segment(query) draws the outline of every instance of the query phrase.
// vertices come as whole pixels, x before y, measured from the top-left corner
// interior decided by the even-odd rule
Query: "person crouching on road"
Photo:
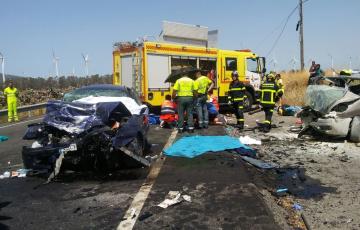
[[[228,98],[229,104],[233,105],[232,106],[237,119],[237,128],[240,130],[244,129],[244,116],[243,112],[244,106],[244,98],[246,98],[247,97],[245,93],[246,89],[244,84],[238,79],[238,72],[233,70],[232,75],[232,81],[229,86]]]
[[[195,82],[196,86],[198,89],[197,91],[198,95],[196,101],[196,107],[198,118],[199,128],[203,128],[207,129],[209,124],[209,116],[207,106],[207,99],[209,91],[213,90],[214,84],[212,80],[205,76],[202,76],[200,71],[199,70],[196,74],[196,78]]]
[[[5,88],[4,93],[4,94],[7,99],[8,117],[8,122],[12,122],[13,121],[17,122],[18,121],[17,108],[17,102],[18,92],[17,88],[14,87],[13,82],[12,80],[9,80],[9,84],[7,88]]]
[[[275,105],[275,101],[277,96],[278,89],[279,89],[275,82],[275,77],[273,74],[269,74],[266,76],[266,80],[260,87],[261,91],[261,95],[260,102],[263,109],[265,113],[265,121],[264,121],[260,130],[264,132],[269,132],[271,129],[271,122],[274,109]]]
[[[187,117],[187,121],[188,131],[192,133],[193,131],[194,133],[193,113],[194,103],[194,99],[197,95],[197,87],[195,83],[192,79],[187,76],[183,76],[175,82],[173,89],[173,98],[177,97],[178,115],[179,118],[178,123],[178,128],[179,132],[183,132],[184,130],[184,117],[185,117],[184,113],[186,112]]]
[[[172,100],[171,96],[166,94],[164,102],[162,103],[161,108],[160,121],[161,119],[160,127],[165,128],[173,128],[176,124],[177,118],[176,109],[176,105]]]

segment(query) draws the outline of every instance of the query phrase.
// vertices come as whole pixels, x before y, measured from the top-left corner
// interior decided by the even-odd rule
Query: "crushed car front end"
[[[298,115],[304,123],[304,126],[299,135],[300,136],[307,134],[321,136],[328,136],[334,138],[347,138],[355,142],[360,142],[360,121],[360,96],[353,93],[347,88],[343,88],[334,86],[320,85],[312,85],[308,87],[305,98],[306,105]]]
[[[123,148],[132,150],[137,149],[137,154],[143,157],[145,148],[147,144],[146,137],[149,126],[147,119],[147,107],[141,106],[137,113],[130,112],[126,105],[132,100],[126,97],[121,100],[104,101],[93,103],[65,102],[66,101],[50,101],[47,105],[47,110],[43,122],[29,125],[26,133],[24,139],[34,141],[31,146],[24,146],[22,153],[23,160],[25,168],[46,172],[52,172],[61,166],[75,171],[82,170],[90,170],[109,171],[121,168],[124,164],[123,159]]]

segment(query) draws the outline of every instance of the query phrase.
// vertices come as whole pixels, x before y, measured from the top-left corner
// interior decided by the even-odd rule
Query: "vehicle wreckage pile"
[[[146,137],[146,133],[148,129],[148,124],[146,116],[148,108],[144,105],[138,105],[132,98],[124,97],[86,97],[72,102],[60,101],[50,101],[47,105],[47,111],[42,123],[29,125],[28,130],[24,137],[25,140],[34,140],[32,146],[23,146],[23,161],[25,167],[34,170],[47,173],[52,172],[49,180],[58,174],[62,164],[66,164],[69,169],[76,170],[86,170],[109,171],[119,168],[124,161],[124,157],[136,158],[138,163],[149,164],[143,157],[144,151],[147,145]]]
[[[344,138],[348,137],[352,142],[360,142],[360,96],[345,88],[336,87],[324,85],[312,85],[307,88],[306,105],[298,115],[304,123],[304,127],[299,134],[300,137],[305,134],[324,135],[337,138]]]

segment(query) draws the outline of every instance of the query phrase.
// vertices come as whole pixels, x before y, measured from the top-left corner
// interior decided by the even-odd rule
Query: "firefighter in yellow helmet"
[[[7,100],[8,114],[8,122],[17,121],[18,121],[17,108],[17,102],[18,92],[17,88],[14,87],[13,82],[12,80],[9,80],[9,84],[7,88],[5,88],[4,93],[5,96]]]
[[[266,76],[266,82],[262,83],[260,87],[261,91],[260,102],[263,109],[265,113],[265,119],[261,127],[261,131],[265,132],[269,132],[271,129],[271,122],[276,100],[278,89],[279,89],[275,82],[275,78],[274,74],[270,73]]]

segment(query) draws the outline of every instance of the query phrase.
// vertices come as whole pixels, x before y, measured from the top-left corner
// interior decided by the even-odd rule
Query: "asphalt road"
[[[133,229],[279,229],[257,190],[256,186],[251,183],[248,168],[236,155],[226,152],[209,153],[195,159],[167,158],[139,216],[150,213],[151,217],[137,221]],[[71,174],[46,185],[42,185],[44,178],[33,177],[6,179],[0,180],[0,229],[115,229],[123,218],[133,199],[144,182],[149,171],[147,168],[121,171],[104,177],[89,174]],[[27,123],[23,123],[15,126],[0,128],[0,135],[9,136],[10,140],[0,143],[0,173],[7,169],[9,160],[14,168],[21,168],[21,148],[24,143],[21,138],[25,131]],[[177,190],[192,197],[192,203],[185,202],[162,210],[154,207],[162,201],[170,190]],[[152,127],[149,134],[149,142],[153,144],[153,152],[160,152],[167,141],[172,130],[162,129]],[[224,135],[224,129],[220,126],[212,126],[207,132],[197,131],[194,135]]]

